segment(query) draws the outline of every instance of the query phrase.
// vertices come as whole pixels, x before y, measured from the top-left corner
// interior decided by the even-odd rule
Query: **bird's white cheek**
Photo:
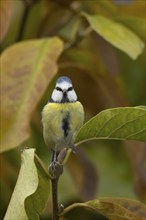
[[[63,95],[61,91],[54,90],[52,94],[52,97],[50,97],[54,100],[53,101],[57,102],[61,102]]]
[[[70,101],[72,102],[77,101],[77,96],[74,90],[68,92],[68,97],[69,101]]]

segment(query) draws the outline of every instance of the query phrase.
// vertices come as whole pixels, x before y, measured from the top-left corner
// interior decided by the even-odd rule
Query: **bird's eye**
[[[67,91],[72,91],[73,89],[73,87],[69,87]]]
[[[56,87],[57,92],[58,91],[61,91],[62,93],[62,89],[60,87]]]

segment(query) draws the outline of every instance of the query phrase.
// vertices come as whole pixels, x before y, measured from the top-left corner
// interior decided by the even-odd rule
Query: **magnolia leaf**
[[[122,16],[118,15],[120,16],[115,17],[115,20],[122,23],[126,26],[132,30],[145,41],[145,35],[146,31],[145,18],[136,17],[132,16]]]
[[[30,134],[30,127],[31,115],[41,98],[53,76],[57,73],[57,67],[56,62],[59,56],[63,49],[63,44],[61,40],[56,37],[37,40],[31,40],[19,43],[5,50],[1,57],[1,117],[1,123],[2,127],[1,136],[1,151],[5,151],[14,148],[20,144],[28,138]]]
[[[122,198],[98,198],[100,199],[96,200],[89,201],[85,203],[76,203],[72,205],[71,205],[65,209],[61,215],[63,215],[65,214],[74,208],[81,207],[82,207],[93,210],[93,211],[101,214],[106,217],[110,220],[134,220],[144,220],[145,218],[145,212],[146,206],[140,202],[139,201]]]
[[[84,124],[79,131],[79,132],[76,139],[76,145],[77,145],[83,142],[94,139],[110,139],[127,140],[131,140],[146,141],[146,110],[145,108],[137,107],[120,107],[118,108],[108,109],[101,112]]]
[[[131,58],[135,60],[142,52],[144,48],[144,44],[142,40],[133,32],[125,26],[122,24],[114,21],[106,17],[99,15],[93,15],[91,16],[85,13],[83,13],[83,17],[84,15],[88,21],[95,32],[96,32],[106,40],[110,43],[117,48],[121,50],[131,57]]]
[[[41,161],[37,155],[36,154],[34,160],[37,168],[38,176],[39,183],[36,191],[31,195],[26,198],[25,203],[25,207],[28,218],[29,219],[38,219],[39,215],[41,214],[45,207],[49,196],[50,190],[50,181],[51,177],[49,173],[44,166],[42,161]]]
[[[9,205],[6,214],[4,218],[4,220],[17,219],[25,219],[23,220],[31,219],[39,219],[38,217],[45,207],[47,201],[49,196],[50,190],[50,179],[49,175],[45,169],[41,166],[39,162],[34,162],[38,160],[38,159],[35,155],[35,149],[25,149],[22,154],[22,160],[21,167],[17,182]]]
[[[10,23],[13,10],[13,6],[14,2],[12,1],[0,1],[0,21],[1,19],[0,24],[0,41],[2,41],[6,34]]]

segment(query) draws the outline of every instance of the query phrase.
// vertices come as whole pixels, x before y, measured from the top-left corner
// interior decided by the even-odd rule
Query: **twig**
[[[53,160],[52,164],[50,164],[49,168],[49,172],[52,177],[51,179],[52,187],[52,199],[53,209],[53,213],[52,220],[57,220],[59,219],[59,215],[63,210],[64,209],[63,205],[59,206],[58,203],[58,183],[60,176],[63,172],[63,165],[64,163],[67,159],[71,152],[70,150],[64,149],[58,154],[57,161],[54,162]]]
[[[58,213],[59,213],[58,198],[58,185],[59,177],[56,178],[51,180],[52,182],[52,197],[53,209],[53,213],[52,220],[58,220],[59,218]]]

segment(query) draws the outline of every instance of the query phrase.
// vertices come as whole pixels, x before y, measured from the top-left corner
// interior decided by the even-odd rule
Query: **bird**
[[[74,149],[74,143],[77,133],[83,124],[84,120],[84,109],[82,104],[78,101],[76,92],[74,90],[72,82],[70,78],[66,76],[62,76],[57,79],[55,87],[52,93],[51,98],[48,102],[44,107],[42,111],[43,136],[44,138],[45,143],[48,147],[53,152],[52,157],[52,163],[55,163],[57,161],[57,157],[61,150],[65,148],[69,148]]]

